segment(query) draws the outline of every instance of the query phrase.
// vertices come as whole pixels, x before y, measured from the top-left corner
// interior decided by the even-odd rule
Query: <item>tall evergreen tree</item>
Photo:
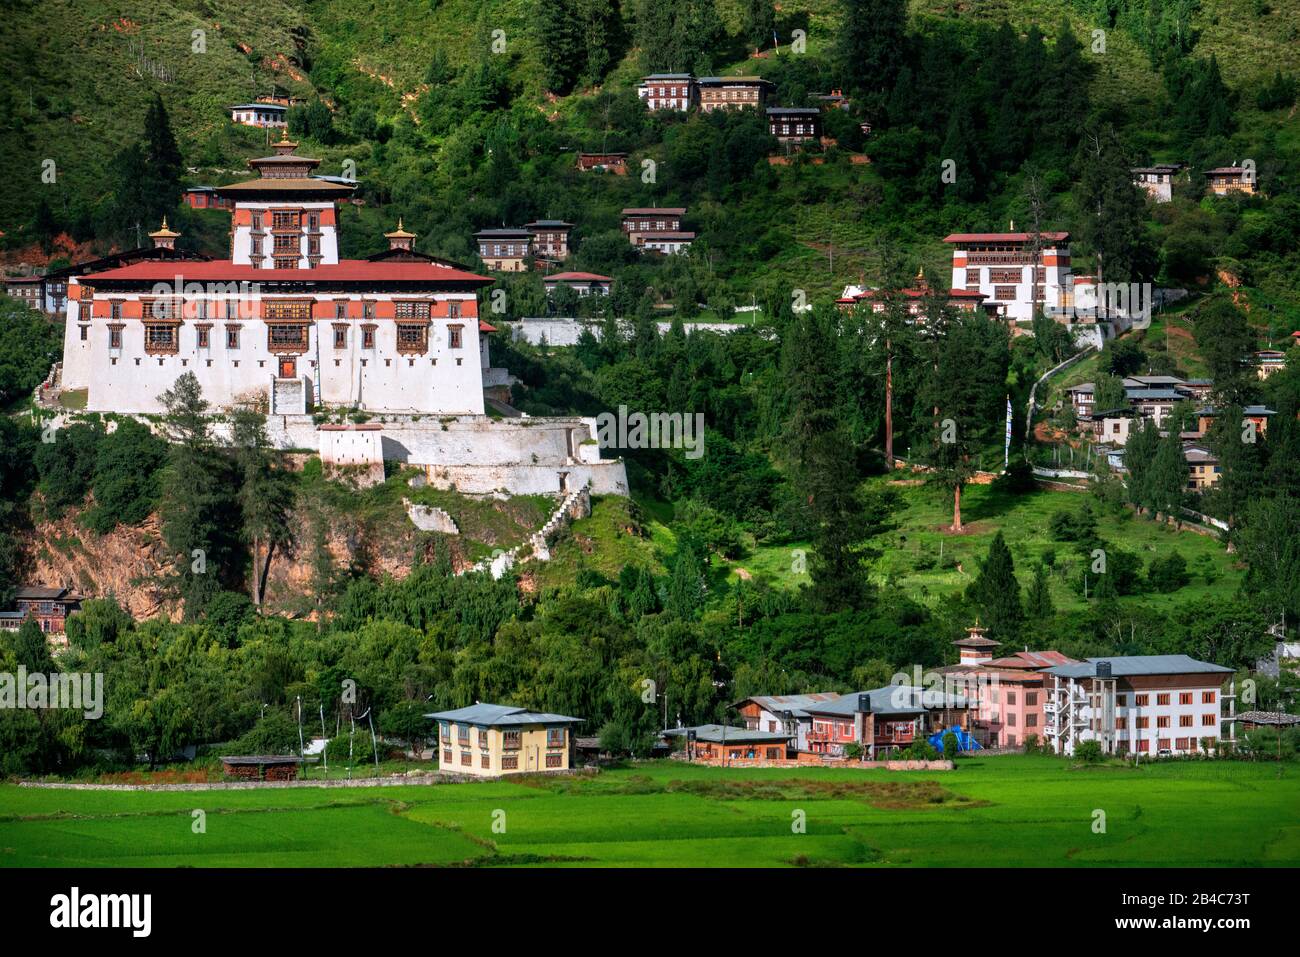
[[[234,557],[233,538],[236,533],[229,518],[236,508],[229,491],[230,481],[225,462],[213,444],[207,414],[208,407],[195,374],[186,371],[159,399],[164,407],[163,428],[171,443],[164,473],[162,507],[162,535],[173,564],[171,580],[183,603],[186,620],[199,619],[207,605],[222,589],[222,579],[233,577]]]
[[[1026,609],[1029,617],[1037,621],[1049,621],[1055,616],[1055,609],[1051,594],[1047,568],[1044,564],[1039,564],[1035,570],[1034,579],[1027,596]]]
[[[1015,576],[1014,561],[1000,529],[990,544],[989,550],[978,575],[967,589],[966,597],[978,605],[981,619],[987,626],[991,637],[1002,642],[1013,640],[1017,637],[1024,621],[1024,613],[1019,585]]]
[[[1168,515],[1177,515],[1185,497],[1188,480],[1188,469],[1181,440],[1176,431],[1170,431],[1159,443],[1145,486],[1150,507],[1155,511]]]
[[[238,496],[243,522],[243,536],[251,551],[252,565],[252,600],[254,605],[260,607],[263,601],[267,576],[276,547],[288,543],[291,539],[289,520],[293,505],[293,485],[289,474],[276,467],[265,427],[265,416],[245,408],[235,412],[232,418],[232,429],[236,463],[241,481]]]
[[[787,445],[797,499],[801,504],[802,520],[811,535],[814,551],[809,563],[813,604],[825,611],[862,608],[870,602],[870,592],[863,563],[866,523],[852,447],[837,409],[840,392],[837,362],[832,348],[837,339],[839,316],[833,308],[821,307],[794,316],[783,335],[782,370],[789,388],[791,410],[786,425]]]
[[[1131,168],[1136,164],[1111,124],[1091,123],[1085,130],[1080,142],[1076,162],[1079,169],[1077,196],[1081,212],[1079,238],[1096,254],[1098,282],[1132,283],[1145,278],[1149,270],[1149,257],[1143,249],[1143,226],[1145,219],[1145,200],[1133,182]]]
[[[838,68],[850,89],[883,95],[892,88],[906,39],[907,11],[906,0],[843,0],[837,50]]]
[[[1150,486],[1154,465],[1160,442],[1159,430],[1151,420],[1145,418],[1139,428],[1131,432],[1125,447],[1124,464],[1128,473],[1127,484],[1128,500],[1140,508],[1150,508],[1152,503],[1152,496]]]

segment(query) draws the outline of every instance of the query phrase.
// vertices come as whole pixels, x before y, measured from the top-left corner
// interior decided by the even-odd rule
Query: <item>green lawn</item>
[[[593,778],[542,778],[520,783],[455,784],[368,789],[160,792],[76,792],[0,786],[0,866],[343,866],[477,863],[628,866],[780,866],[784,865],[983,866],[1239,866],[1300,864],[1298,766],[1205,761],[1072,769],[1063,758],[1009,756],[963,760],[954,773],[809,769],[717,769],[658,762],[607,771]],[[192,833],[194,810],[206,813],[206,833]],[[792,832],[797,811],[807,820],[804,833]],[[1105,833],[1093,833],[1098,810],[1105,814]]]

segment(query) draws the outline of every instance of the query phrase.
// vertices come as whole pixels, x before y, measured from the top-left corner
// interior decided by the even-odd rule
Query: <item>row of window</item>
[[[1151,697],[1150,693],[1135,693],[1134,698],[1134,707],[1149,707]],[[1195,692],[1190,691],[1178,692],[1178,705],[1193,705]],[[1170,706],[1172,699],[1170,692],[1156,693],[1156,706]],[[1216,700],[1216,692],[1212,690],[1202,690],[1201,695],[1201,704],[1214,704]],[[1116,694],[1116,705],[1122,707],[1127,706],[1128,694]]]
[[[268,325],[268,352],[305,351],[309,344],[309,327],[301,324],[283,325]],[[179,347],[179,326],[175,324],[161,324],[145,323],[145,345],[147,351],[177,351]],[[427,351],[428,325],[396,323],[397,348],[399,352]],[[333,344],[336,349],[345,349],[348,345],[349,325],[334,325],[333,330]],[[448,326],[448,348],[461,349],[463,340],[462,326]],[[226,348],[232,350],[240,348],[240,326],[226,326]],[[196,326],[196,347],[209,348],[211,344],[210,326]],[[122,325],[109,325],[110,349],[122,349]],[[363,349],[374,349],[376,328],[372,326],[361,327]],[[80,337],[83,342],[88,339],[89,325],[81,325]]]
[[[518,753],[509,753],[501,755],[501,766],[503,770],[518,770]],[[563,768],[563,753],[554,754],[548,753],[545,757],[545,767],[550,768]],[[472,754],[468,751],[460,753],[460,765],[466,767],[472,767],[473,761]],[[480,768],[485,769],[491,769],[491,764],[490,754],[480,754]],[[451,750],[445,748],[442,753],[443,757],[442,763],[449,766],[453,764],[453,754]]]
[[[1207,713],[1201,715],[1200,726],[1205,727],[1216,727],[1219,719],[1216,714]],[[1194,715],[1185,714],[1179,716],[1179,727],[1195,727]],[[1135,719],[1135,727],[1140,730],[1150,727],[1150,718],[1146,716],[1140,716]],[[1156,728],[1170,728],[1170,716],[1156,716]],[[1115,724],[1117,730],[1127,729],[1129,720],[1125,717],[1116,717]]]
[[[192,307],[193,319],[233,319],[252,318],[248,313],[251,302],[234,300],[195,300],[157,299],[153,300],[141,300],[143,313],[154,318],[176,318],[184,315],[188,306]],[[262,319],[290,319],[300,321],[311,321],[314,302],[301,300],[273,301],[262,303]],[[430,320],[433,302],[427,300],[396,300],[394,304],[396,318]],[[350,300],[334,300],[334,319],[347,319]],[[116,321],[122,319],[125,300],[110,300],[110,318]],[[362,300],[362,318],[374,320],[376,313],[376,301]],[[447,302],[449,318],[459,318],[461,314],[461,302]]]
[[[444,744],[449,744],[454,736],[461,747],[467,748],[470,744],[471,726],[447,722],[440,725],[440,734]],[[567,730],[563,728],[547,728],[546,733],[546,747],[551,748],[564,748],[567,742]],[[501,731],[503,750],[519,750],[522,746],[522,731]],[[484,729],[477,729],[477,741],[479,749],[485,749],[489,747],[488,731]]]

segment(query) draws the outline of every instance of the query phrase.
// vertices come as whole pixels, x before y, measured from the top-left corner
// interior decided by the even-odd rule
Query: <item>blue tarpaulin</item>
[[[981,746],[974,738],[958,726],[953,726],[945,730],[941,730],[930,736],[928,740],[931,746],[940,752],[943,752],[943,739],[948,733],[952,733],[956,738],[959,752],[980,750]]]

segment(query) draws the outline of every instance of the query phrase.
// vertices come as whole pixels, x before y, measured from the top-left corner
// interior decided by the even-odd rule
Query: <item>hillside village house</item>
[[[822,111],[815,107],[768,107],[766,113],[770,134],[780,142],[787,144],[819,141],[822,133]]]
[[[1222,683],[1233,675],[1232,669],[1181,655],[1093,657],[1084,662],[1047,667],[1046,738],[1055,753],[1072,755],[1081,741],[1096,740],[1104,753],[1155,756],[1190,754],[1220,747],[1222,722],[1235,718],[1235,681],[1230,682],[1227,694],[1221,691]],[[1221,712],[1225,701],[1228,707],[1227,716]]]
[[[492,777],[511,774],[569,770],[573,765],[573,726],[581,723],[583,719],[503,705],[480,703],[463,708],[428,714],[424,716],[438,723],[440,770],[485,777]]]
[[[641,251],[650,250],[670,255],[678,253],[689,247],[695,238],[696,233],[680,229],[687,209],[679,207],[651,208],[626,208],[622,210],[622,230],[628,237],[631,244]]]
[[[1205,174],[1207,179],[1207,193],[1221,196],[1233,193],[1244,193],[1251,196],[1258,192],[1255,168],[1231,166],[1207,170]]]
[[[528,229],[496,228],[482,230],[474,234],[480,258],[489,270],[500,272],[523,272],[528,268],[526,261],[532,253],[531,247],[533,235]]]
[[[27,619],[33,619],[46,635],[64,635],[66,619],[80,609],[81,598],[65,587],[23,586],[16,589],[12,610],[0,612],[0,629],[18,630]]]
[[[532,254],[539,259],[558,261],[567,258],[570,252],[569,239],[573,224],[558,220],[538,220],[525,224],[524,228],[530,233]]]
[[[944,241],[953,247],[951,288],[980,292],[1012,322],[1027,322],[1033,319],[1035,301],[1050,315],[1062,315],[1072,304],[1072,291],[1069,238],[1068,232],[1052,231],[1038,234],[1039,249],[1034,253],[1034,235],[1022,232],[990,233],[957,233],[948,235]]]
[[[1172,200],[1173,177],[1182,169],[1182,164],[1156,164],[1150,167],[1137,168],[1130,170],[1134,178],[1134,184],[1141,189],[1156,203],[1166,203]]]
[[[88,410],[145,413],[162,411],[158,398],[184,372],[193,372],[212,406],[220,408],[261,395],[272,414],[304,414],[309,405],[330,404],[380,411],[483,415],[485,344],[481,346],[476,293],[492,280],[433,262],[342,260],[338,256],[337,204],[352,188],[310,177],[319,161],[295,155],[296,144],[282,138],[272,156],[248,161],[260,177],[218,189],[233,201],[230,259],[209,261],[145,260],[74,278],[70,286],[62,373],[64,389],[88,389]]]
[[[1203,491],[1216,485],[1220,479],[1221,469],[1218,458],[1207,445],[1196,443],[1186,443],[1184,447],[1184,455],[1188,468],[1188,490],[1193,491]]]
[[[926,319],[925,313],[927,300],[936,294],[945,299],[948,305],[957,310],[971,313],[981,309],[993,316],[997,311],[996,304],[988,303],[983,293],[961,289],[953,289],[937,293],[931,287],[922,272],[918,273],[914,286],[899,290],[899,296],[906,301],[908,315],[915,321],[923,323]],[[846,311],[858,306],[870,306],[873,312],[882,312],[886,307],[883,294],[879,289],[849,285],[835,303],[840,309]]]
[[[186,205],[194,209],[205,209],[209,208],[228,209],[233,208],[233,204],[228,198],[220,196],[213,186],[201,185],[186,188],[183,195]]]
[[[1081,421],[1091,415],[1093,404],[1095,400],[1095,382],[1084,382],[1069,387],[1064,390],[1070,401],[1077,419]]]
[[[543,284],[548,294],[561,287],[573,289],[579,297],[596,296],[608,296],[611,290],[613,279],[607,276],[583,272],[561,272],[544,277]]]
[[[688,111],[697,101],[698,90],[694,78],[691,73],[662,73],[645,76],[638,88],[638,95],[650,111],[666,110],[675,111]]]
[[[577,159],[577,167],[579,171],[584,172],[597,171],[613,173],[617,175],[627,175],[627,162],[628,154],[624,152],[607,152],[595,153],[579,152]]]
[[[269,102],[241,103],[230,108],[232,121],[240,125],[264,128],[287,128],[287,106]]]
[[[1250,405],[1242,408],[1242,425],[1247,422],[1251,423],[1260,435],[1266,434],[1269,419],[1277,412],[1262,405]],[[1198,430],[1201,435],[1208,433],[1219,413],[1214,406],[1207,406],[1196,410],[1196,414],[1198,418]]]
[[[760,109],[764,106],[772,84],[768,81],[756,76],[734,76],[730,77],[702,77],[697,80],[699,108],[703,112],[711,112],[717,109],[741,109],[745,108]]]
[[[1269,350],[1260,350],[1253,353],[1252,361],[1255,366],[1257,377],[1262,380],[1285,368],[1287,359],[1286,353],[1280,350],[1267,349]]]
[[[11,298],[33,309],[43,311],[44,298],[43,291],[44,277],[40,275],[5,276],[5,293]]]

